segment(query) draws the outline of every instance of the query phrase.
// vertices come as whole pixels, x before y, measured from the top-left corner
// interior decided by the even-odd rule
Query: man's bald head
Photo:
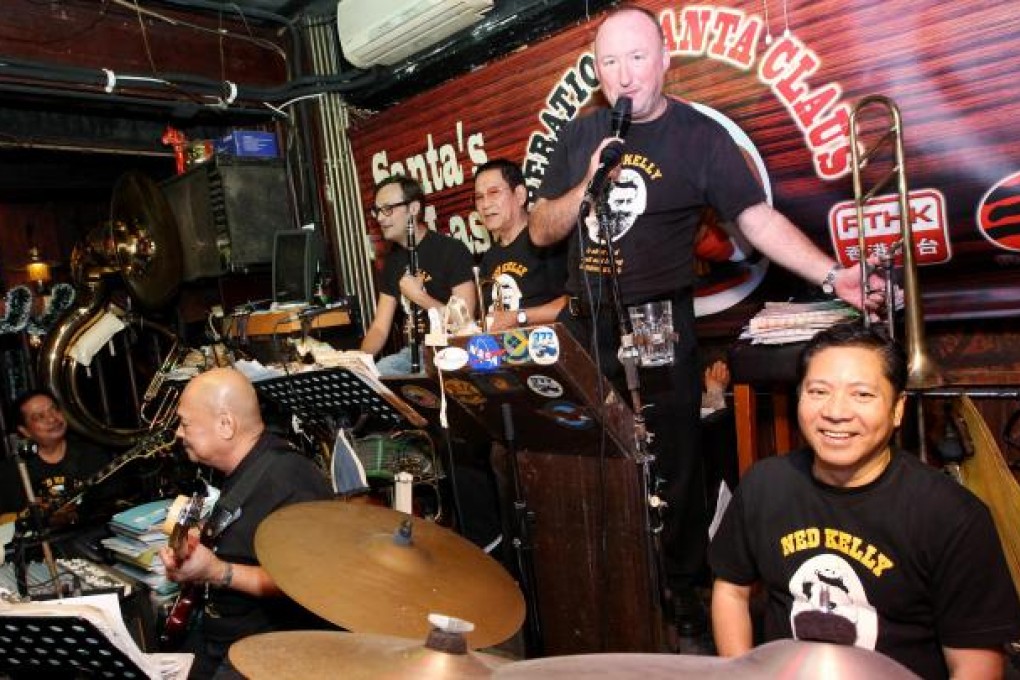
[[[178,408],[180,423],[177,433],[191,459],[228,472],[250,451],[263,429],[257,394],[250,381],[242,373],[230,368],[217,368],[200,374],[191,380],[183,392]]]

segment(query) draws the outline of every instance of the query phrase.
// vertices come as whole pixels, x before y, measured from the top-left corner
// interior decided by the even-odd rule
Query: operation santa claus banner
[[[758,176],[771,202],[846,266],[860,258],[860,227],[853,201],[849,118],[857,101],[876,93],[891,99],[902,115],[909,211],[926,312],[947,317],[1010,305],[1020,262],[1020,140],[1014,128],[1020,117],[1020,91],[1014,80],[1020,69],[1020,13],[1008,2],[945,3],[934,0],[901,0],[897,4],[834,0],[681,3],[648,1],[640,3],[658,16],[673,61],[664,87],[669,95],[695,104],[727,129]],[[591,46],[599,15],[357,123],[351,135],[366,216],[374,183],[396,172],[412,175],[424,185],[428,226],[461,239],[477,257],[489,247],[489,238],[472,204],[474,169],[491,158],[507,157],[521,164],[532,197],[540,186],[559,131],[572,119],[606,103],[600,93]],[[720,313],[756,290],[770,275],[767,262],[730,236],[730,227],[706,213],[700,230],[697,263],[699,316]],[[864,251],[895,254],[901,217],[894,185],[876,195],[863,211]],[[380,258],[385,256],[380,239],[374,238]],[[370,236],[378,227],[368,218]]]

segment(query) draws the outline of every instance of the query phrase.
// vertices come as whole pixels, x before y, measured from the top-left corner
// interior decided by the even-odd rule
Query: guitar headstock
[[[168,510],[167,521],[164,525],[164,531],[169,526],[169,536],[168,545],[178,560],[183,559],[187,556],[188,533],[192,527],[198,526],[206,498],[203,494],[197,492],[189,496],[179,496]]]

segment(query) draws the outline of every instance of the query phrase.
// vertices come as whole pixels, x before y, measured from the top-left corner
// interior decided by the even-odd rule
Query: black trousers
[[[688,288],[671,295],[674,328],[678,336],[674,363],[669,366],[639,369],[640,391],[648,429],[654,435],[650,449],[655,456],[655,474],[663,480],[660,495],[666,502],[662,542],[667,582],[673,591],[703,585],[707,579],[706,557],[708,517],[701,446],[700,405],[702,388],[700,363],[697,351],[693,297]],[[584,314],[575,316],[566,308],[558,318],[599,363],[601,369],[629,404],[630,398],[622,366],[617,357],[620,340],[620,329],[611,305],[605,304],[598,309],[586,309]]]

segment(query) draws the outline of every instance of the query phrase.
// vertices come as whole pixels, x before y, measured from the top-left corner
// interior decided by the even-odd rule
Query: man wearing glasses
[[[379,182],[374,189],[375,202],[370,211],[380,226],[383,238],[396,246],[387,257],[381,277],[380,292],[374,319],[361,344],[361,351],[375,355],[383,349],[396,316],[399,302],[405,319],[410,319],[412,303],[424,310],[445,307],[452,294],[464,300],[470,315],[475,311],[475,293],[472,276],[472,256],[466,247],[456,239],[429,231],[421,221],[424,204],[424,195],[420,185],[414,180],[402,175],[393,175]],[[380,359],[376,365],[382,375],[408,374],[412,369],[410,345],[398,352]],[[418,271],[417,277],[409,274],[410,263],[407,238],[409,220],[414,224]],[[421,327],[418,338],[423,338],[427,329]]]
[[[532,243],[528,233],[528,197],[521,168],[509,160],[500,158],[488,162],[478,168],[475,179],[475,206],[492,238],[492,246],[483,257],[481,265],[482,276],[492,286],[486,295],[488,330],[492,331],[553,322],[565,303],[566,251],[564,247],[539,248]]]

